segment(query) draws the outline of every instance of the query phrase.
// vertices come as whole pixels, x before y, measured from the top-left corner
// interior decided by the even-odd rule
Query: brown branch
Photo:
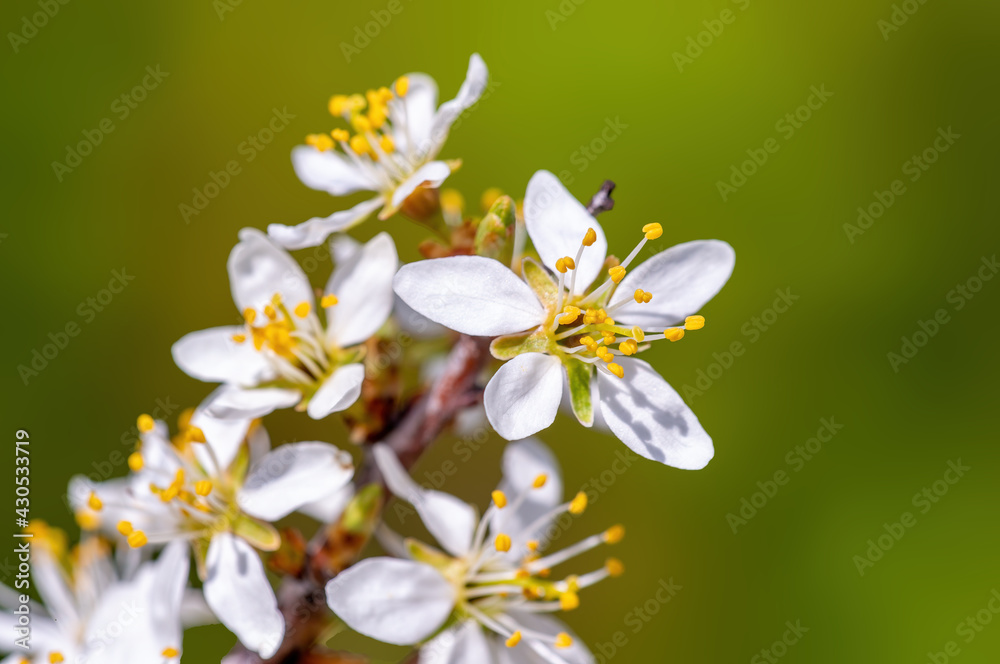
[[[606,180],[603,184],[600,189],[592,198],[586,209],[590,214],[595,216],[600,213],[609,211],[613,209],[615,202],[611,195],[616,186],[614,182],[610,180]]]

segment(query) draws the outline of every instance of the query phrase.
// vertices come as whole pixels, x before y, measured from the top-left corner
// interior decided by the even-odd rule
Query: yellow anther
[[[95,492],[91,492],[87,502],[88,506],[91,509],[95,511],[100,511],[103,507],[103,503],[100,499]]]
[[[180,653],[178,649],[172,647],[168,647],[163,650],[161,654],[164,657],[169,659],[179,657]]]
[[[382,150],[386,153],[391,153],[395,151],[395,144],[392,138],[387,135],[383,135],[379,140],[379,144]]]
[[[503,195],[503,192],[500,188],[492,187],[484,191],[480,199],[480,205],[483,212],[488,211],[499,197]]]
[[[620,577],[625,571],[623,563],[619,560],[615,558],[608,558],[605,564],[605,568],[611,577]]]
[[[593,228],[589,228],[585,234],[582,244],[585,246],[592,246],[596,242],[597,236],[596,232]]]
[[[508,552],[511,547],[511,538],[507,535],[503,533],[499,533],[496,537],[494,542],[496,550],[499,552]]]
[[[367,118],[372,128],[379,129],[384,125],[387,118],[386,109],[377,99],[370,107]]]
[[[142,414],[137,419],[137,427],[141,433],[147,433],[153,430],[155,426],[155,421],[149,414]]]
[[[328,308],[336,305],[339,301],[336,296],[331,294],[327,294],[322,297],[320,303],[323,308]]]
[[[603,359],[607,356],[611,355],[606,346],[599,346],[595,352],[596,356]]]
[[[364,155],[370,151],[370,146],[366,138],[360,135],[355,135],[350,139],[349,144],[352,150],[358,155]]]
[[[251,325],[255,322],[257,314],[256,309],[252,308],[248,308],[244,310],[243,315],[246,322]]]
[[[614,319],[610,317],[606,317],[603,322],[603,324],[608,325],[614,325],[615,323]]]
[[[140,471],[144,466],[144,459],[142,454],[138,450],[129,455],[128,460],[128,467],[134,472]]]
[[[632,337],[638,342],[642,342],[645,338],[643,330],[640,327],[636,326],[631,329]]]
[[[127,542],[130,548],[140,548],[144,546],[148,543],[147,537],[143,531],[136,530],[130,533],[127,537]]]
[[[525,544],[530,551],[535,552],[539,549],[540,543],[536,540],[530,540]]]
[[[365,115],[356,115],[351,118],[351,123],[356,132],[360,134],[364,134],[372,130],[372,122]]]
[[[277,312],[274,306],[269,304],[265,305],[263,310],[266,317],[271,320],[276,320],[277,316]]]
[[[347,130],[340,128],[331,131],[330,134],[333,139],[338,142],[344,142],[348,141],[350,137],[350,134]]]
[[[506,647],[512,648],[518,645],[522,639],[522,635],[521,631],[515,631],[505,642]]]
[[[568,305],[563,310],[563,314],[558,317],[558,322],[563,325],[567,325],[572,323],[581,315],[581,310],[574,306]]]
[[[504,492],[499,490],[492,491],[492,498],[495,505],[500,509],[504,508],[507,504],[507,498]]]
[[[616,266],[609,269],[608,273],[613,282],[617,284],[625,277],[626,273],[626,269],[620,266]]]
[[[332,116],[341,116],[344,112],[349,98],[345,95],[333,95],[329,101],[328,105],[328,109]]]
[[[547,475],[543,473],[536,476],[533,482],[533,487],[537,489],[544,487],[547,481]]]
[[[698,315],[694,315],[692,316],[688,316],[685,320],[685,329],[690,330],[697,330],[703,328],[705,324],[705,317]]]
[[[559,599],[560,607],[563,611],[570,611],[579,607],[580,601],[579,596],[574,592],[568,592],[562,594]]]
[[[564,649],[571,647],[573,644],[573,640],[571,636],[564,632],[562,632],[557,635],[555,642],[555,645],[557,648]]]
[[[297,304],[294,310],[295,315],[300,318],[304,318],[308,316],[311,310],[311,303],[304,301]]]
[[[119,521],[116,527],[119,533],[126,537],[130,535],[133,531],[133,527],[131,523],[127,521]]]
[[[246,335],[241,333],[236,334],[232,335],[232,340],[236,343],[241,344],[246,341]]]
[[[652,223],[642,226],[642,232],[644,233],[647,240],[654,240],[662,236],[662,226],[658,223]]]
[[[604,309],[602,308],[596,311],[595,316],[598,323],[603,323],[607,320],[607,315]]]
[[[644,291],[641,289],[637,289],[634,294],[634,300],[638,303],[642,303],[643,301]]]
[[[624,526],[620,525],[615,525],[604,532],[603,537],[605,542],[609,544],[617,544],[624,538],[625,532]]]
[[[195,490],[196,494],[203,497],[207,496],[211,493],[213,486],[212,482],[209,480],[200,480],[195,485]]]
[[[100,519],[92,512],[85,510],[78,510],[75,515],[75,519],[81,530],[87,531],[96,530],[100,524]]]
[[[59,664],[65,661],[64,656],[60,652],[56,651],[51,651],[48,656],[48,660],[50,664]]]
[[[556,270],[561,273],[566,273],[568,270],[575,269],[575,263],[574,259],[566,255],[565,257],[558,259],[555,264]]]
[[[673,342],[678,341],[683,338],[685,333],[684,329],[680,328],[669,328],[664,331],[665,338]]]
[[[649,292],[644,292],[643,297],[643,303],[648,303],[652,300],[653,294]]]
[[[582,514],[585,510],[588,504],[587,494],[581,491],[571,501],[568,508],[569,513],[576,515]]]
[[[461,214],[465,206],[464,198],[461,193],[454,189],[444,189],[440,191],[439,199],[441,207],[445,210],[457,214]]]
[[[409,79],[405,76],[400,76],[395,82],[394,86],[396,94],[400,97],[404,97],[407,93],[409,88]]]
[[[566,577],[565,582],[567,586],[567,592],[578,592],[580,589],[579,581],[579,577],[575,575],[570,575]]]
[[[598,345],[596,341],[592,337],[588,335],[580,338],[580,344],[586,346],[591,352],[596,351]]]
[[[329,136],[325,134],[309,134],[305,140],[306,144],[312,146],[317,150],[323,152],[331,149],[335,146],[333,139]]]
[[[619,344],[619,349],[624,355],[629,356],[635,354],[638,350],[638,346],[637,342],[633,339],[628,339]]]
[[[206,438],[204,433],[202,429],[196,426],[189,426],[186,430],[187,437],[193,442],[202,443],[206,443]],[[178,471],[179,473],[182,471]]]
[[[624,374],[624,370],[622,366],[616,363],[609,363],[606,368],[613,374],[619,378],[623,378]]]

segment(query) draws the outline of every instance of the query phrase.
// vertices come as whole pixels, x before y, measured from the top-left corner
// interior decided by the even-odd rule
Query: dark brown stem
[[[592,198],[586,209],[590,214],[595,216],[600,213],[609,211],[613,209],[615,202],[611,195],[616,186],[614,182],[610,180],[606,180],[603,184],[600,189]]]

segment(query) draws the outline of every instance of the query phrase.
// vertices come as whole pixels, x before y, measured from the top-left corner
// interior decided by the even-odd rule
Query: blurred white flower
[[[218,618],[248,648],[267,658],[274,654],[284,635],[284,620],[257,551],[275,551],[281,543],[279,532],[270,524],[297,510],[333,521],[350,498],[350,483],[354,470],[350,454],[323,442],[297,442],[271,449],[265,428],[248,420],[218,420],[198,410],[171,441],[165,423],[153,421],[148,415],[140,416],[141,446],[128,460],[132,473],[127,479],[94,484],[79,476],[72,481],[69,494],[82,524],[119,532],[133,549],[173,542],[190,542],[204,587],[205,600]]]
[[[538,171],[528,184],[524,207],[526,229],[547,271],[530,259],[523,259],[521,277],[496,260],[472,255],[420,261],[401,267],[393,283],[397,295],[419,314],[464,334],[495,337],[490,349],[496,358],[507,361],[490,381],[484,394],[488,419],[499,434],[509,440],[527,437],[553,424],[566,385],[575,417],[587,428],[601,417],[614,434],[637,454],[683,469],[702,469],[714,455],[712,441],[681,397],[647,362],[631,357],[657,340],[679,341],[687,330],[701,329],[705,319],[695,313],[723,287],[733,270],[735,255],[729,244],[716,240],[691,241],[657,253],[630,272],[628,268],[648,240],[659,238],[663,230],[658,222],[643,226],[643,239],[621,263],[606,261],[607,243],[602,227],[550,172]],[[608,277],[601,283],[597,278],[606,271]]]
[[[335,129],[329,134],[314,134],[307,138],[308,145],[295,148],[292,154],[293,167],[302,182],[311,188],[339,197],[360,191],[376,192],[377,196],[354,207],[328,216],[314,218],[296,226],[273,224],[267,229],[273,239],[287,248],[296,249],[319,245],[331,233],[348,229],[382,207],[379,219],[387,219],[420,187],[438,187],[461,162],[435,161],[456,119],[480,98],[487,84],[488,70],[481,56],[472,54],[466,77],[455,99],[437,107],[438,90],[435,81],[425,74],[415,73],[402,76],[393,83],[393,87],[370,90],[365,95],[335,96],[330,100],[330,114],[345,119],[355,132],[353,136],[345,129]]]
[[[582,492],[569,502],[561,502],[562,487],[558,465],[548,448],[533,439],[510,443],[504,453],[502,483],[492,495],[492,503],[480,520],[474,507],[446,493],[424,489],[412,480],[389,447],[376,444],[374,456],[392,493],[412,504],[443,550],[418,542],[384,534],[386,548],[409,559],[368,558],[339,574],[327,586],[327,600],[334,612],[354,630],[382,641],[399,645],[417,644],[434,637],[421,648],[421,663],[484,662],[587,664],[594,659],[562,623],[546,614],[575,609],[579,604],[578,591],[623,571],[622,564],[613,558],[595,572],[549,581],[549,569],[604,543],[615,544],[625,535],[621,525],[584,539],[560,551],[542,556],[546,533],[562,513],[581,514],[588,501]]]
[[[278,408],[296,406],[317,420],[349,407],[358,399],[365,374],[362,343],[377,332],[391,313],[394,299],[391,282],[399,261],[391,236],[381,233],[352,253],[347,261],[338,261],[318,305],[324,312],[321,320],[309,280],[295,259],[257,229],[244,228],[227,262],[233,298],[246,324],[212,328],[188,334],[174,344],[172,351],[176,364],[189,375],[200,380],[224,383],[207,406],[211,414],[224,418],[260,417]]]

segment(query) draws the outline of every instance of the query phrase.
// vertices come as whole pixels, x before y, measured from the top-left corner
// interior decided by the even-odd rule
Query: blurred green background
[[[562,420],[543,436],[564,463],[567,490],[595,481],[604,491],[564,543],[621,521],[630,534],[613,554],[627,562],[627,575],[589,590],[568,622],[605,662],[927,662],[954,640],[963,664],[998,661],[1000,624],[987,607],[999,573],[996,317],[1000,280],[975,283],[980,266],[998,253],[996,78],[999,4],[985,0],[814,3],[782,1],[608,2],[597,0],[485,3],[405,0],[369,44],[347,58],[343,49],[389,2],[68,3],[33,33],[23,22],[41,10],[35,1],[12,0],[3,4],[3,187],[6,210],[0,243],[5,298],[3,407],[6,436],[26,427],[33,443],[34,515],[73,529],[61,498],[72,473],[100,471],[142,411],[196,404],[211,389],[174,368],[169,346],[186,332],[235,320],[224,263],[240,228],[325,215],[358,199],[335,200],[298,183],[288,153],[308,133],[332,129],[327,97],[387,84],[404,71],[426,71],[438,80],[444,100],[458,90],[471,52],[480,51],[492,71],[494,90],[453,132],[442,156],[464,158],[465,166],[447,182],[473,201],[490,185],[520,198],[530,175],[541,167],[563,175],[572,193],[586,200],[606,177],[618,182],[616,210],[602,217],[614,251],[628,252],[641,225],[660,220],[666,229],[656,248],[698,238],[724,238],[737,249],[737,268],[729,284],[705,309],[707,328],[652,352],[651,361],[688,399],[716,443],[716,459],[702,472],[683,472],[639,460],[622,473],[609,471],[623,445]],[[444,487],[483,505],[496,478],[502,440],[484,445]],[[274,440],[344,440],[341,426],[284,412],[268,419]],[[218,662],[234,638],[217,626],[188,633],[184,662]],[[188,224],[178,210],[233,158],[243,170]],[[52,165],[107,117],[115,129],[73,170],[56,175]],[[908,510],[917,522],[862,575],[856,560]],[[353,234],[362,239],[389,229],[409,261],[422,234],[402,219],[364,224]],[[37,375],[22,376],[19,368],[71,321],[81,330]],[[267,125],[275,108],[295,116],[250,162],[239,145]],[[949,319],[904,365],[889,360],[941,308]],[[743,525],[726,518],[764,487],[782,469],[789,479]],[[772,138],[779,149],[724,198],[718,185],[737,170]],[[912,500],[959,461],[970,469],[934,503]],[[169,74],[133,109],[115,101],[142,81],[148,67]],[[795,451],[816,434],[824,417],[843,426],[808,462]],[[99,312],[85,303],[107,286],[115,269],[135,278]],[[906,188],[866,229],[857,226],[858,207],[885,205],[894,179]],[[423,463],[428,472],[459,456],[447,439]],[[788,620],[809,629],[793,646],[779,647]],[[779,289],[799,298],[783,313],[770,312]],[[984,608],[970,643],[955,627]],[[661,581],[682,586],[665,605],[655,599]],[[933,153],[938,131],[954,132],[947,151]],[[372,647],[384,661],[397,661],[405,650]],[[833,94],[803,111],[814,86]],[[582,570],[602,564],[603,550],[581,561]],[[601,136],[609,121],[621,128],[608,143]],[[743,354],[726,360],[734,341]]]

